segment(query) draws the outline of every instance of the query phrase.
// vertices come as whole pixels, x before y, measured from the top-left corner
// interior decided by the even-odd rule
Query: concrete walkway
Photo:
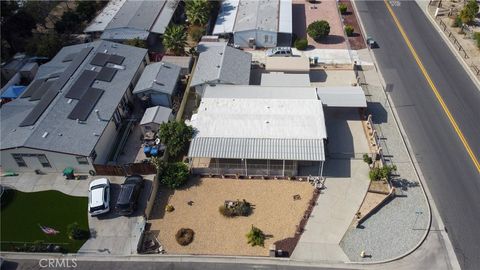
[[[24,192],[34,192],[50,190],[56,190],[68,195],[84,197],[88,196],[88,187],[91,180],[90,177],[84,180],[65,180],[65,177],[58,173],[51,173],[40,175],[33,173],[19,173],[19,176],[0,177],[0,184],[13,187],[18,190]]]
[[[370,181],[368,177],[368,167],[361,158],[363,154],[368,152],[368,146],[358,111],[354,109],[338,108],[329,108],[325,110],[327,133],[329,134],[328,155],[324,172],[326,189],[323,190],[301,237],[291,257],[295,260],[312,261],[348,261],[348,258],[339,245],[342,238],[350,226],[359,208],[368,189]]]
[[[344,253],[339,245],[340,241],[352,222],[354,215],[358,210],[368,188],[370,182],[368,178],[368,167],[362,160],[346,159],[331,159],[326,162],[325,175],[340,175],[345,174],[345,168],[350,167],[351,177],[327,177],[325,182],[326,188],[319,197],[316,205],[301,237],[291,257],[293,259],[307,261],[348,261],[348,257]]]

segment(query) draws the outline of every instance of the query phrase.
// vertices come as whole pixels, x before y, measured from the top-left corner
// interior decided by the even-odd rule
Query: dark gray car
[[[133,213],[136,209],[137,201],[144,183],[143,177],[139,175],[131,175],[133,176],[128,176],[124,182],[121,186],[120,193],[118,197],[115,209],[121,215],[129,215]]]

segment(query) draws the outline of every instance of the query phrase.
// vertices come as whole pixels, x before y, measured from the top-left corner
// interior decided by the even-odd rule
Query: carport
[[[325,106],[330,107],[350,107],[365,108],[367,107],[365,94],[362,88],[358,86],[353,86],[351,87],[320,87],[316,88],[318,98],[320,99]]]

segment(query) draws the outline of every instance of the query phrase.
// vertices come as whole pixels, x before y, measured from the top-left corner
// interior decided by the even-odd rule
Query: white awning
[[[362,88],[358,86],[354,87],[317,87],[317,93],[318,97],[322,102],[325,105],[329,107],[367,107],[365,94]]]
[[[292,0],[280,0],[279,22],[279,27],[278,32],[283,33],[292,33]]]

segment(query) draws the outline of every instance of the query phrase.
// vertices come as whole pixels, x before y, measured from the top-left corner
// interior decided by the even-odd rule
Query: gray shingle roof
[[[146,66],[142,74],[133,91],[134,94],[136,94],[148,91],[153,91],[167,94],[172,95],[179,78],[181,69],[180,67],[173,64],[168,63],[164,62],[158,62]]]
[[[192,77],[191,86],[195,86],[207,83],[221,83],[243,85],[249,85],[252,55],[237,49],[232,48],[225,43],[213,43],[204,43],[199,45],[200,55]]]
[[[126,56],[122,64],[126,68],[118,70],[116,75],[111,82],[95,81],[93,87],[105,90],[102,96],[93,109],[98,110],[102,118],[110,120],[120,101],[130,84],[146,55],[147,50],[100,40],[95,42],[64,47],[47,65],[64,69],[71,63],[62,61],[67,55],[78,52],[87,47],[94,47],[52,102],[43,113],[33,126],[18,127],[38,101],[31,101],[27,98],[20,98],[2,106],[1,111],[2,118],[0,132],[0,145],[1,149],[20,147],[26,147],[86,156],[90,154],[107,125],[109,121],[98,121],[97,116],[92,112],[84,123],[66,118],[79,101],[74,99],[70,101],[65,96],[84,70],[90,70],[94,67],[90,63],[95,53],[107,51],[108,54],[116,54]],[[42,137],[47,131],[49,136]]]
[[[160,124],[164,122],[168,122],[169,119],[172,113],[172,109],[160,106],[157,106],[153,107],[147,108],[144,114],[140,123],[140,125],[142,125],[150,123],[155,123]]]
[[[103,32],[101,38],[108,40],[124,40],[138,38],[145,40],[151,32],[163,34],[171,19],[178,4],[178,0],[160,1],[131,1],[127,0],[111,20]]]

